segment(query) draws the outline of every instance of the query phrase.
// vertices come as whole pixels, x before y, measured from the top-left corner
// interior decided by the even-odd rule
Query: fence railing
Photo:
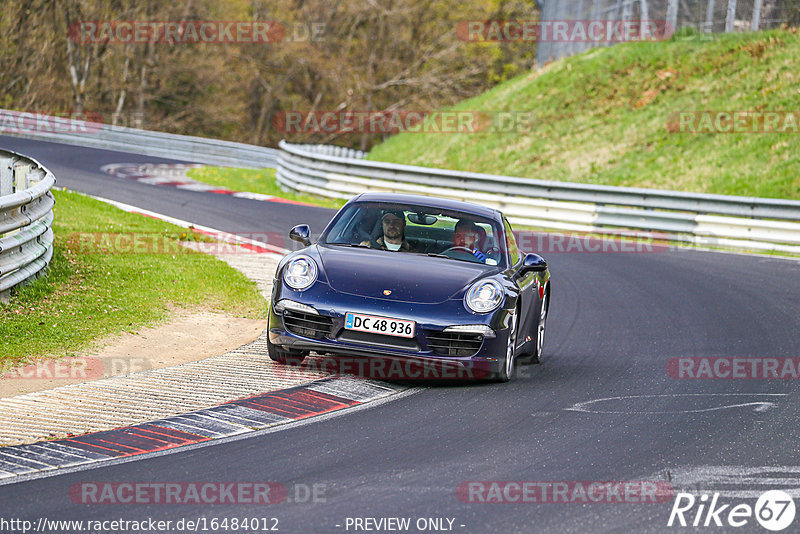
[[[52,228],[54,199],[50,191],[55,182],[53,174],[35,160],[13,152],[0,151],[0,300],[6,300],[15,287],[43,273],[47,267],[53,255],[53,233]]]
[[[670,33],[683,28],[692,28],[701,34],[717,32],[755,31],[777,27],[785,23],[792,23],[800,11],[795,0],[537,0],[540,10],[542,23],[561,21],[594,21],[598,20],[622,22],[643,21],[663,21]],[[537,45],[537,62],[542,65],[549,61],[576,54],[597,46],[609,46],[611,42],[590,41],[586,39],[563,39],[559,40],[540,40]]]
[[[265,147],[214,139],[158,132],[87,121],[83,122],[73,116],[68,119],[0,109],[0,125],[13,124],[15,128],[0,128],[0,134],[94,148],[133,153],[219,166],[246,167],[254,168],[275,167],[277,150]]]
[[[281,186],[291,190],[344,199],[366,191],[391,191],[431,195],[474,202],[501,209],[512,223],[539,228],[589,233],[594,232],[630,235],[631,231],[654,233],[649,237],[693,243],[697,245],[800,253],[800,201],[690,193],[649,189],[605,186],[549,181],[420,167],[364,160],[362,154],[333,155],[332,147],[292,144],[282,141],[276,176]]]

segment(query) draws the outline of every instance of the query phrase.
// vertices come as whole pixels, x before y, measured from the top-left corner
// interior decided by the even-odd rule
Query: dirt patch
[[[193,312],[185,311],[176,315],[166,323],[156,327],[142,329],[136,334],[124,334],[105,338],[97,344],[103,349],[86,351],[73,358],[43,361],[39,363],[22,367],[0,376],[0,399],[62,386],[152,369],[169,367],[222,354],[255,340],[265,330],[266,320],[234,317],[206,311]]]

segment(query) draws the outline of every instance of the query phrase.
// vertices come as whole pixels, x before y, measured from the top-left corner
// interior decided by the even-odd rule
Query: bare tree
[[[460,21],[499,18],[535,18],[537,9],[531,0],[258,0],[220,3],[214,0],[180,0],[170,3],[142,0],[10,0],[0,5],[0,66],[7,75],[0,77],[0,106],[55,111],[89,111],[102,113],[114,123],[273,145],[286,135],[273,129],[273,115],[284,110],[432,110],[458,102],[531,67],[536,43],[476,43],[460,41],[454,29]],[[82,21],[119,21],[124,20],[144,21],[223,20],[275,21],[287,29],[286,39],[269,44],[196,44],[153,42],[86,42],[69,31]],[[291,134],[292,139],[342,143],[367,148],[382,138],[381,133]]]

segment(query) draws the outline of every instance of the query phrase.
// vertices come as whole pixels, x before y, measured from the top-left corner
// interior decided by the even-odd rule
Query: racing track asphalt
[[[546,253],[552,270],[553,295],[543,365],[523,368],[525,375],[508,384],[425,384],[419,392],[387,403],[248,438],[0,487],[0,518],[101,519],[277,517],[281,533],[345,532],[346,517],[411,517],[453,517],[455,533],[524,532],[661,532],[688,530],[666,526],[673,500],[659,504],[493,504],[460,502],[455,488],[464,481],[568,481],[657,480],[699,466],[770,466],[779,472],[797,470],[799,437],[798,380],[674,380],[666,374],[667,359],[685,356],[800,357],[800,262],[763,257],[696,251],[668,251],[649,253]],[[310,222],[317,232],[332,211],[145,186],[100,174],[101,164],[160,159],[0,137],[0,146],[32,155],[53,170],[61,185],[229,231],[285,231],[296,222]],[[80,505],[72,503],[67,492],[73,484],[94,481],[278,481],[292,491],[296,484],[324,484],[326,502],[265,505]],[[590,405],[610,414],[567,410],[576,404],[605,397],[646,396]],[[765,491],[774,487],[747,480],[728,489]],[[715,482],[700,479],[694,489],[712,488]],[[725,502],[754,504],[754,499],[730,498]],[[742,531],[762,531],[753,519]],[[768,407],[751,405],[767,399],[774,403]]]
[[[100,170],[103,165],[114,163],[187,163],[180,160],[174,160],[52,143],[5,136],[0,136],[0,148],[14,151],[33,157],[51,170],[57,178],[57,186],[128,204],[232,233],[278,232],[282,237],[287,235],[286,221],[292,220],[298,212],[298,205],[273,202],[269,203],[162,186],[145,184],[123,177],[110,175]],[[335,211],[327,208],[303,207],[304,222],[310,224],[314,233],[319,233]]]

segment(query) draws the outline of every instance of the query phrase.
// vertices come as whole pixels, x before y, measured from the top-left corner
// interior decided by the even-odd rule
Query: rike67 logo
[[[730,503],[721,503],[719,499],[719,493],[715,493],[709,501],[709,495],[703,494],[698,497],[690,493],[677,493],[668,521],[667,526],[698,527],[722,526],[738,528],[752,523],[753,517],[764,528],[771,531],[782,531],[793,523],[796,511],[793,499],[788,493],[780,490],[772,490],[764,493],[760,496],[753,507],[745,503],[734,504]]]

